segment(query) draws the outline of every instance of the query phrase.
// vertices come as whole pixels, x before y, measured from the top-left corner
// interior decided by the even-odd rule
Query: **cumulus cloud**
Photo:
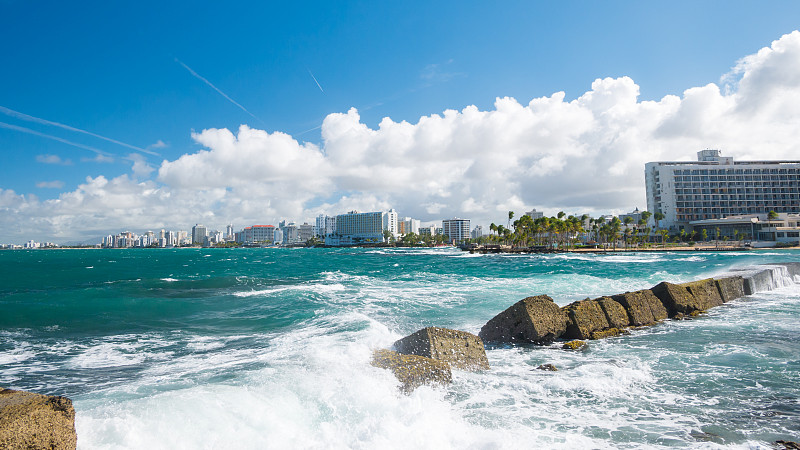
[[[800,120],[800,32],[792,32],[754,54],[742,58],[719,82],[691,88],[655,101],[639,101],[639,86],[629,77],[597,79],[583,95],[569,101],[562,91],[524,103],[510,97],[497,98],[492,108],[485,111],[473,106],[422,117],[415,123],[384,118],[374,129],[362,122],[357,109],[327,115],[321,126],[322,144],[304,143],[283,132],[268,132],[243,125],[237,130],[209,129],[191,135],[204,148],[153,167],[133,156],[132,174],[111,179],[95,177],[55,199],[45,201],[0,190],[0,226],[12,230],[22,220],[30,231],[49,237],[75,238],[57,233],[67,230],[89,235],[125,229],[186,228],[199,221],[216,228],[232,222],[239,226],[288,220],[307,221],[320,213],[335,214],[353,210],[380,210],[394,207],[403,216],[411,216],[427,222],[455,216],[471,218],[476,224],[503,221],[509,209],[520,214],[533,206],[550,214],[622,212],[645,205],[644,163],[659,160],[694,160],[696,151],[711,147],[737,159],[793,159],[800,153],[795,131]]]

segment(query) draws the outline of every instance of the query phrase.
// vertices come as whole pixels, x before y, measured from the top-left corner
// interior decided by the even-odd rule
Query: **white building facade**
[[[800,213],[800,161],[734,161],[732,157],[722,157],[719,150],[706,149],[698,152],[698,162],[650,162],[645,165],[645,177],[647,196],[647,210],[653,213],[659,212],[665,216],[659,226],[675,231],[691,227],[690,222],[747,214],[763,214],[773,211],[780,213]]]
[[[442,234],[447,237],[451,242],[462,243],[470,239],[470,219],[465,219],[455,218],[442,221]]]

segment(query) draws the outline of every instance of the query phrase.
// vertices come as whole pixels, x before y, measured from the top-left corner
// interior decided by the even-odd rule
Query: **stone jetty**
[[[800,263],[781,263],[735,269],[723,276],[679,284],[662,282],[649,289],[592,299],[581,300],[560,308],[547,296],[530,297],[518,302],[488,321],[479,334],[485,341],[509,344],[523,342],[546,344],[555,340],[582,340],[597,339],[620,334],[625,328],[649,326],[669,318],[678,319],[699,314],[709,309],[752,293],[774,289],[800,279]]]
[[[49,396],[28,392],[0,388],[0,449],[56,449],[61,450],[76,449],[77,437],[74,423],[75,412],[70,399],[58,396]]]
[[[548,295],[531,296],[518,301],[488,321],[476,336],[467,332],[435,327],[427,327],[395,342],[392,350],[376,350],[372,365],[391,370],[401,382],[403,391],[408,392],[423,384],[445,384],[451,381],[451,369],[476,371],[490,369],[483,342],[499,344],[529,344],[546,345],[558,341],[564,342],[561,347],[575,350],[583,347],[586,340],[600,339],[625,333],[626,329],[653,325],[667,319],[681,319],[699,314],[709,309],[756,292],[772,290],[800,280],[800,262],[761,265],[736,269],[719,277],[683,283],[662,282],[649,289],[577,301],[560,308]],[[555,370],[544,365],[538,369]]]

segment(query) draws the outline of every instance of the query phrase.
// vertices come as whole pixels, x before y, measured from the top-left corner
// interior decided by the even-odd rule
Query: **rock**
[[[608,329],[592,332],[589,338],[593,340],[603,339],[609,337],[617,336],[623,333],[619,328],[608,328]]]
[[[682,285],[673,284],[668,282],[662,282],[650,289],[660,300],[666,308],[670,317],[686,316],[697,310],[702,310],[701,306],[698,305],[694,297],[687,288]]]
[[[596,300],[599,305],[604,312],[608,323],[611,328],[622,329],[630,325],[628,314],[623,306],[618,302],[609,297],[602,297]]]
[[[740,298],[744,296],[744,279],[740,276],[731,276],[716,279],[715,281],[719,292],[723,302],[728,302]]]
[[[693,296],[698,310],[704,311],[716,306],[720,306],[724,303],[720,294],[720,292],[714,279],[706,279],[682,284]]]
[[[567,316],[553,301],[548,295],[542,295],[523,299],[516,303],[487,322],[482,328],[479,335],[484,341],[503,342],[509,343],[514,342],[528,342],[540,344],[548,343],[560,337],[566,331]]]
[[[373,353],[372,365],[381,368],[391,370],[395,376],[402,384],[402,389],[405,393],[409,393],[423,384],[449,384],[452,380],[452,374],[448,363],[417,355],[405,355],[390,350],[380,349]]]
[[[783,449],[790,450],[800,450],[800,446],[797,442],[781,440],[778,440],[774,443],[779,446],[782,446]]]
[[[563,344],[562,348],[568,350],[577,350],[582,348],[586,346],[586,342],[579,340],[573,340]]]
[[[490,368],[483,342],[480,337],[467,332],[437,327],[427,327],[395,342],[393,347],[401,354],[422,356],[449,363],[452,368],[468,370],[486,370]]]
[[[76,449],[77,436],[74,424],[75,412],[70,399],[58,396],[48,396],[27,392],[0,388],[0,449]]]
[[[593,332],[609,328],[609,325],[603,310],[597,302],[593,300],[585,299],[587,300],[578,301],[562,308],[567,316],[568,320],[566,330],[562,337],[566,339],[589,339]]]
[[[630,325],[637,326],[649,325],[668,317],[666,309],[659,299],[649,290],[642,290],[613,296],[612,298],[621,304],[625,309],[629,317]]]
[[[543,364],[538,366],[537,368],[538,370],[551,371],[558,371],[558,369],[552,364],[546,363],[548,364]]]

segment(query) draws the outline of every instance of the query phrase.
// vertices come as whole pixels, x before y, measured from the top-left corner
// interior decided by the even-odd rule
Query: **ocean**
[[[527,255],[473,255],[454,249],[169,249],[0,251],[0,386],[71,397],[75,405],[79,449],[115,449],[454,448],[768,448],[775,439],[800,440],[800,283],[729,302],[693,320],[672,320],[622,336],[589,343],[583,351],[564,351],[558,346],[497,346],[486,350],[492,370],[475,373],[453,370],[453,384],[443,387],[424,386],[405,396],[391,372],[370,366],[372,352],[426,326],[441,326],[477,333],[485,322],[524,296],[549,294],[558,304],[651,287],[661,281],[682,282],[714,276],[740,266],[800,260],[799,251],[703,252]],[[558,367],[555,373],[535,369],[546,362]]]

